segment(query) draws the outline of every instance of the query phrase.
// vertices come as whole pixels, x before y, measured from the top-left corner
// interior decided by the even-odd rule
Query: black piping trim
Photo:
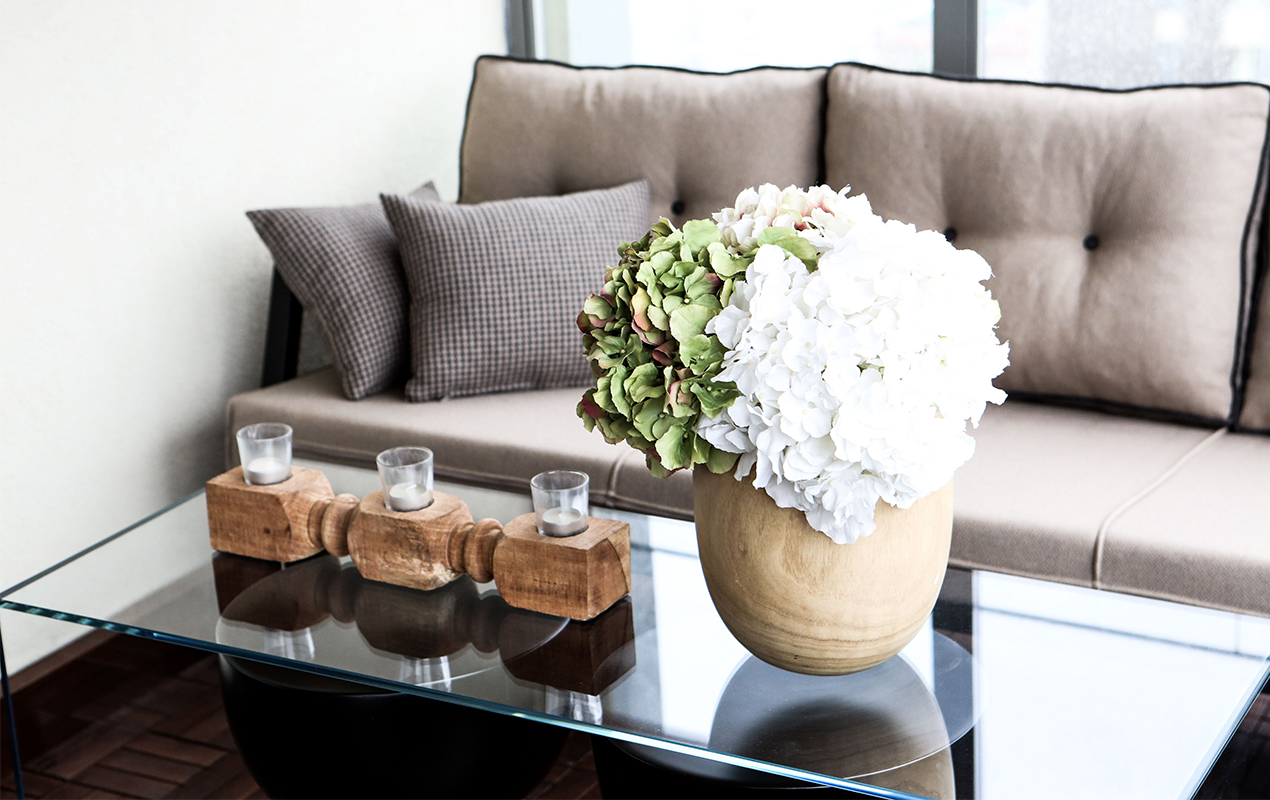
[[[1270,196],[1262,197],[1261,218],[1258,235],[1258,245],[1254,258],[1255,268],[1250,300],[1246,307],[1248,316],[1243,353],[1243,361],[1239,384],[1239,392],[1233,412],[1233,429],[1240,432],[1270,433],[1270,429],[1247,428],[1238,423],[1242,414],[1247,384],[1252,372],[1252,358],[1255,348],[1262,296],[1270,271]],[[1259,184],[1264,192],[1270,163],[1270,131],[1268,131],[1263,153],[1259,179]],[[1247,250],[1245,237],[1245,255]]]
[[[1240,258],[1240,302],[1237,317],[1237,333],[1230,381],[1232,396],[1229,424],[1233,426],[1237,424],[1243,406],[1247,376],[1249,372],[1251,340],[1248,328],[1252,326],[1257,312],[1252,306],[1256,273],[1261,271],[1258,261],[1258,254],[1254,252],[1252,266],[1248,264],[1250,239],[1254,236],[1254,219],[1259,212],[1264,219],[1266,212],[1266,161],[1270,146],[1270,103],[1267,105],[1267,127],[1260,156],[1257,175],[1241,239]],[[1255,278],[1250,281],[1250,272]]]
[[[550,59],[530,59],[494,54],[486,54],[477,57],[476,62],[489,61],[500,61],[543,64],[561,67],[580,72],[609,71],[622,71],[632,69],[644,69],[674,72],[694,75],[717,76],[726,76],[763,71],[777,71],[795,73],[807,73],[819,71],[826,71],[831,68],[827,66],[804,67],[774,66],[762,65],[724,72],[697,70],[674,66],[637,64],[580,66]]]
[[[475,94],[475,88],[479,73],[480,65],[483,60],[497,58],[493,56],[481,55],[474,61],[468,99],[465,105],[465,114],[460,143],[459,160],[459,179],[458,194],[456,202],[463,203],[464,156],[466,147],[472,102]],[[531,59],[524,59],[505,57],[506,60],[529,61]]]
[[[816,185],[825,185],[827,178],[827,171],[826,154],[828,143],[829,76],[829,72],[827,68],[821,84],[821,98],[819,118],[820,132],[818,145]]]
[[[1139,87],[1121,88],[1098,87],[1054,82],[1050,83],[1015,79],[987,78],[939,73],[915,72],[894,69],[852,61],[832,63],[828,68],[830,72],[839,67],[849,66],[876,72],[966,83],[1021,85],[1051,88],[1058,88],[1114,94],[1123,94],[1174,88],[1202,89],[1241,86],[1250,86],[1270,91],[1270,86],[1253,81],[1238,81],[1207,83],[1160,84]]]
[[[275,266],[273,271],[266,327],[265,345],[262,362],[261,388],[266,387],[294,378],[297,374],[300,345],[302,334],[303,306]]]
[[[824,175],[824,142],[827,105],[827,82],[830,66],[813,67],[759,66],[725,72],[711,72],[671,66],[632,64],[613,66],[579,66],[549,59],[533,59],[493,54],[477,56],[473,68],[473,76],[470,88],[460,146],[459,203],[463,202],[464,151],[466,146],[472,100],[481,62],[488,61],[517,62],[550,65],[580,72],[617,71],[632,69],[646,69],[704,76],[728,76],[761,71],[776,71],[794,73],[810,73],[821,72],[822,101],[820,110],[821,128],[821,144],[818,160],[819,177]]]

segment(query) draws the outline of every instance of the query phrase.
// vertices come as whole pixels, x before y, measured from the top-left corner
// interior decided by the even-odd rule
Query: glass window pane
[[[982,72],[985,77],[1068,83],[1116,88],[1163,84],[1250,80],[1270,83],[1270,0],[1171,0],[1163,3],[1146,0],[982,0]]]
[[[764,0],[732,0],[726,4],[707,0],[539,0],[538,15],[540,56],[582,65],[654,64],[708,71],[729,71],[763,65],[802,67],[824,65],[842,61],[859,61],[902,70],[930,71],[932,55],[932,0],[896,0],[884,4],[855,0],[805,0],[795,10]]]

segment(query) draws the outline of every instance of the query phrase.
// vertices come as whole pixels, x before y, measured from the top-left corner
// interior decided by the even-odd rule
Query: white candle
[[[540,533],[551,536],[568,536],[580,533],[588,528],[588,519],[580,510],[568,507],[556,507],[543,512],[541,516]]]
[[[419,483],[399,483],[390,487],[388,497],[387,508],[398,511],[412,511],[424,508],[432,503],[432,491]]]
[[[250,461],[244,468],[244,476],[247,483],[255,485],[266,485],[280,483],[291,477],[291,466],[289,462],[273,457],[258,457]]]

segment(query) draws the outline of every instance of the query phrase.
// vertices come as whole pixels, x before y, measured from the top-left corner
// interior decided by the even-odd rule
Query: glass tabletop
[[[899,657],[855,676],[811,677],[784,672],[749,656],[716,615],[700,572],[692,523],[597,508],[592,513],[628,521],[632,530],[632,594],[585,624],[511,608],[493,586],[464,577],[430,593],[364,580],[348,560],[324,554],[287,566],[213,552],[208,543],[206,507],[200,492],[0,595],[0,608],[168,641],[211,651],[587,731],[623,741],[643,759],[727,780],[739,768],[848,788],[881,797],[1187,797],[1193,794],[1270,671],[1270,620],[981,571],[949,570],[941,597],[926,627]],[[531,508],[528,496],[440,483],[437,488],[464,498],[476,516],[507,520]],[[379,487],[375,472],[305,462],[326,472],[337,491],[364,495]],[[145,600],[123,607],[112,585],[141,588]]]

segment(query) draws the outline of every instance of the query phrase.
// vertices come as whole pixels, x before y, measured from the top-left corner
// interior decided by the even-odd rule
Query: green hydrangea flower
[[[624,442],[645,454],[649,469],[658,477],[702,463],[717,474],[731,470],[739,455],[718,450],[695,433],[701,413],[713,419],[740,396],[734,383],[711,380],[719,373],[726,350],[715,335],[704,332],[708,322],[726,306],[737,280],[742,280],[753,255],[733,256],[722,242],[719,226],[711,220],[694,220],[677,229],[664,217],[638,242],[621,244],[618,265],[607,269],[603,290],[587,299],[577,320],[597,386],[585,393],[576,410],[589,431],[598,427],[610,444]]]

